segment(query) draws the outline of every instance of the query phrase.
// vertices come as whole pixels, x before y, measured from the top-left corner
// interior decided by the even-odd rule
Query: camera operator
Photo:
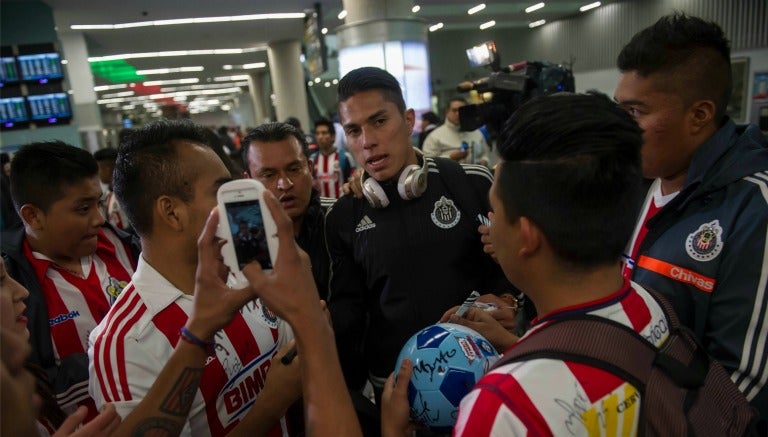
[[[445,111],[445,122],[433,130],[425,140],[423,146],[423,153],[429,157],[445,157],[463,163],[473,163],[488,166],[488,159],[489,146],[479,129],[465,132],[460,131],[459,108],[468,105],[463,97],[453,97],[449,101]]]

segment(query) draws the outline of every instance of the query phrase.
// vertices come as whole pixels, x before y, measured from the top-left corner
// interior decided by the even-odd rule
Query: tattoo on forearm
[[[183,424],[179,424],[173,420],[161,417],[151,417],[144,420],[137,425],[132,434],[135,437],[162,437],[179,435],[182,429]]]
[[[179,377],[168,395],[161,405],[160,410],[162,413],[174,416],[185,417],[188,415],[196,394],[203,373],[203,369],[197,368],[186,368]]]

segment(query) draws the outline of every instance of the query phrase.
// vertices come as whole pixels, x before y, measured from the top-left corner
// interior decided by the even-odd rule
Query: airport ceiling
[[[268,66],[246,70],[241,67],[248,64],[268,63],[265,47],[271,41],[301,39],[303,31],[303,18],[271,19],[142,26],[118,26],[122,24],[161,20],[285,13],[300,13],[313,8],[314,0],[219,0],[42,0],[52,8],[59,33],[70,31],[72,25],[118,25],[116,29],[79,29],[85,35],[89,58],[127,54],[201,50],[246,49],[240,54],[205,54],[181,56],[153,56],[92,63],[95,85],[103,87],[120,83],[147,81],[187,80],[180,89],[188,89],[191,83],[216,85],[228,83],[221,77],[242,75],[259,69],[268,70]],[[413,14],[429,25],[444,23],[440,32],[455,30],[480,30],[479,25],[495,19],[495,28],[528,27],[529,23],[542,19],[550,22],[578,14],[580,8],[593,0],[546,0],[543,8],[530,13],[524,11],[539,1],[480,0],[413,0],[420,9]],[[342,0],[321,0],[322,24],[331,35],[344,22],[337,17],[343,8]],[[145,70],[178,69],[183,67],[203,67],[202,71],[184,71],[162,74],[135,74]],[[466,11],[484,1],[485,8],[471,15]],[[148,86],[139,94],[158,93],[158,86]],[[105,100],[105,95],[114,95],[120,90],[99,91],[99,99]],[[110,75],[111,70],[127,72],[124,76]]]

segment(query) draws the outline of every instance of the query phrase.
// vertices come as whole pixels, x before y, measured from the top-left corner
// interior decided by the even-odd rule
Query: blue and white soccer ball
[[[490,343],[477,332],[464,326],[448,323],[440,323],[424,328],[409,339],[402,349],[397,360],[396,375],[403,359],[410,358],[413,364],[413,373],[408,386],[408,397],[411,408],[411,418],[438,432],[449,431],[455,424],[461,399],[470,392],[475,384],[500,357]]]

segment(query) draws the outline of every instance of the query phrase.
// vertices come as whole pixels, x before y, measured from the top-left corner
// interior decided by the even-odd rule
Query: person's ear
[[[155,206],[154,210],[155,214],[155,220],[157,220],[165,226],[175,231],[182,232],[186,224],[187,213],[186,204],[177,198],[165,195],[158,198],[155,202]]]
[[[407,109],[404,114],[406,123],[410,130],[412,131],[414,127],[415,123],[415,111],[412,109]]]
[[[711,100],[699,100],[701,101],[694,102],[689,109],[688,114],[689,122],[692,135],[693,134],[698,134],[701,130],[705,128],[715,121],[716,107],[715,103]]]
[[[30,204],[24,204],[20,210],[20,216],[24,222],[29,227],[34,230],[39,230],[43,229],[46,220],[46,216],[44,212],[38,207],[34,205]]]
[[[536,224],[524,216],[519,218],[519,255],[522,257],[529,257],[535,254],[540,249],[543,242],[543,234]]]

